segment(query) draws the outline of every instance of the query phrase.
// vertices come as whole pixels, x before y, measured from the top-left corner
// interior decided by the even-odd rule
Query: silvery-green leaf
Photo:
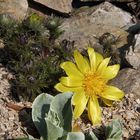
[[[72,112],[71,99],[72,93],[70,92],[65,92],[67,93],[62,93],[55,96],[52,102],[51,101],[50,109],[47,115],[47,118],[53,122],[53,124],[57,125],[55,126],[63,127],[64,131],[65,133],[65,131],[69,132],[71,131],[72,121]]]
[[[83,133],[81,132],[69,132],[67,136],[67,139],[65,140],[85,140],[85,137]]]
[[[118,120],[113,120],[106,128],[106,134],[107,140],[121,140],[122,138],[122,126],[120,121]]]
[[[50,95],[45,93],[43,93],[38,96],[36,98],[33,103],[32,108],[32,119],[39,133],[44,140],[47,140],[47,128],[46,123],[44,117],[45,119],[45,114],[48,113],[50,106],[50,104],[53,98],[54,97]]]
[[[63,136],[63,128],[60,127],[54,124],[52,123],[54,122],[50,122],[52,121],[47,118],[45,118],[45,119],[47,126],[47,131],[48,135],[47,140],[56,140],[61,137]]]

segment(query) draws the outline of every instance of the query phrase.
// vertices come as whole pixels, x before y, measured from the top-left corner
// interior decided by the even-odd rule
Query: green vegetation
[[[54,96],[44,93],[40,95],[34,100],[32,108],[32,119],[40,135],[40,140],[99,140],[91,130],[90,132],[85,134],[81,132],[72,132],[72,124],[73,112],[71,103],[71,99],[72,93],[70,92],[66,92],[68,93],[57,94],[59,95]],[[120,140],[122,137],[122,127],[120,121],[116,120],[113,120],[109,125],[105,127],[105,135],[104,139],[102,136],[102,140]],[[27,138],[24,139],[26,140],[36,139],[30,136]]]
[[[56,83],[62,72],[59,67],[59,65],[62,61],[66,60],[66,47],[61,47],[55,44],[55,39],[59,37],[63,32],[60,27],[61,23],[58,18],[52,17],[46,20],[40,17],[36,14],[33,14],[30,16],[21,23],[18,23],[9,17],[5,15],[0,15],[0,39],[2,39],[4,43],[5,47],[0,50],[0,62],[8,68],[15,75],[15,79],[11,81],[12,83],[12,89],[15,97],[20,100],[28,100],[33,101],[36,96],[44,91],[50,93],[54,90],[53,87]]]

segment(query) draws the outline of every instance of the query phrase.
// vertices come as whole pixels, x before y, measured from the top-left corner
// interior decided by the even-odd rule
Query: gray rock
[[[19,21],[22,21],[25,17],[27,13],[28,5],[28,4],[27,0],[1,0],[0,3],[0,14],[6,14]]]
[[[140,98],[140,71],[128,68],[126,69],[121,70],[116,78],[110,81],[110,84],[115,86],[119,88],[125,92],[127,94],[133,93],[134,94],[139,98]]]
[[[61,27],[64,31],[65,31],[63,35],[60,36],[59,40],[61,41],[65,39],[69,39],[71,41],[75,41],[74,46],[77,48],[81,49],[83,48],[89,44],[89,42],[94,46],[100,46],[98,42],[99,42],[98,38],[102,35],[107,32],[112,33],[116,38],[119,37],[119,41],[117,43],[117,49],[125,44],[127,44],[127,37],[128,33],[122,29],[120,28],[130,23],[132,18],[130,14],[122,10],[107,2],[106,2],[91,8],[83,8],[74,13],[72,17],[68,19],[65,19]]]
[[[35,1],[44,5],[45,5],[45,6],[60,12],[65,13],[70,13],[72,10],[72,0],[62,0],[58,2],[58,0],[33,0]]]
[[[108,0],[108,2],[133,2],[135,0]],[[81,0],[79,1],[86,2],[91,2],[89,1],[97,2],[101,2],[106,0]]]
[[[140,69],[140,34],[136,34],[134,38],[134,44],[131,46],[130,47],[128,51],[126,51],[126,53],[125,57],[129,64],[133,66],[133,68],[138,69]]]
[[[130,23],[132,23],[132,16],[128,13],[115,6],[108,2],[105,2],[99,5],[100,6],[95,7],[95,11],[90,12],[89,10],[88,16],[89,14],[88,18],[89,22],[94,23],[106,25],[118,27],[122,28],[123,27]]]

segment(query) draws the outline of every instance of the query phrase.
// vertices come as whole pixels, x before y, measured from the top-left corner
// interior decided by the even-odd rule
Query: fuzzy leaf
[[[27,136],[29,137],[20,138],[14,139],[17,140],[38,140],[40,139],[35,139],[33,136],[29,135]]]
[[[59,94],[54,97],[50,105],[50,108],[48,114],[46,114],[46,118],[45,119],[47,126],[47,134],[48,134],[47,138],[49,138],[46,140],[54,140],[61,139],[65,134],[66,136],[68,132],[71,131],[72,119],[72,113],[71,98],[72,94],[71,92],[67,92],[65,93]]]
[[[71,98],[72,94],[71,92],[68,92],[64,93],[56,95],[51,103],[49,112],[48,113],[47,118],[53,122],[53,124],[57,125],[55,126],[63,127],[64,131],[69,132],[71,131],[72,127],[71,128],[72,124],[72,113]]]
[[[85,137],[83,133],[81,132],[69,132],[67,136],[67,139],[65,140],[85,140]]]
[[[45,118],[47,126],[47,131],[48,135],[47,140],[56,140],[61,137],[62,137],[63,133],[63,128],[60,127],[54,124],[53,123],[52,121],[47,118]]]
[[[113,120],[106,128],[106,134],[107,140],[121,140],[122,138],[122,126],[119,120]]]
[[[48,113],[50,106],[50,104],[53,98],[54,97],[48,94],[44,93],[40,95],[36,97],[36,98],[33,103],[32,108],[32,119],[39,133],[42,137],[44,140],[47,139],[47,128],[46,123],[44,117],[45,119],[45,114]]]

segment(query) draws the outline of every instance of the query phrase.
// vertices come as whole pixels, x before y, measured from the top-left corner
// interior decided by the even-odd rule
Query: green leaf
[[[72,94],[71,92],[68,92],[64,93],[56,95],[51,103],[49,113],[48,111],[48,116],[46,117],[50,118],[50,121],[51,119],[53,123],[61,127],[63,127],[64,130],[68,132],[70,132],[72,128],[71,129],[72,123],[72,113],[71,98]]]
[[[118,120],[113,120],[106,128],[106,134],[107,140],[121,140],[122,138],[122,126],[120,121]]]
[[[42,137],[44,140],[47,139],[47,127],[44,117],[45,119],[46,113],[48,113],[50,106],[50,104],[53,98],[54,97],[48,94],[44,93],[40,95],[36,97],[36,98],[33,103],[32,108],[32,119],[39,133]]]
[[[88,135],[85,135],[85,140],[98,140],[98,139],[92,131],[90,131]]]
[[[14,140],[31,140],[27,137],[25,138],[18,138]]]
[[[39,140],[37,139],[36,139],[30,135],[27,136],[29,137],[20,138],[14,139],[17,140]]]
[[[67,135],[67,133],[71,131],[72,121],[72,113],[71,98],[72,94],[71,92],[67,92],[65,93],[59,94],[54,97],[50,105],[50,108],[48,114],[46,114],[46,118],[45,119],[47,126],[48,140],[57,140],[59,138],[64,137],[62,136]]]
[[[56,140],[61,137],[63,136],[63,128],[60,127],[52,123],[51,120],[50,120],[47,118],[45,118],[47,126],[47,131],[48,135],[47,140]]]
[[[83,133],[81,132],[69,132],[67,136],[67,139],[65,140],[85,140],[85,137]]]

